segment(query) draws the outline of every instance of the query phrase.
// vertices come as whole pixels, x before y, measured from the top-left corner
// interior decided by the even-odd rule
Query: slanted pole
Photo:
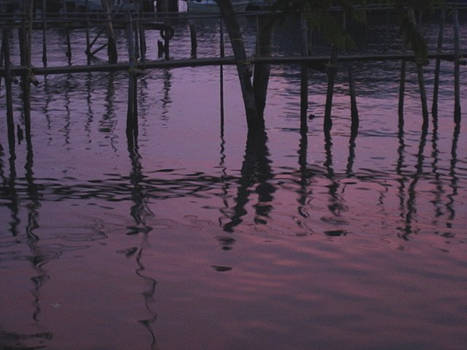
[[[255,95],[251,79],[250,63],[247,57],[245,48],[240,29],[231,1],[225,0],[216,0],[219,6],[221,14],[225,22],[226,27],[228,31],[235,57],[236,63],[245,109],[248,127],[250,131],[261,129],[264,127],[264,123],[260,117],[257,109]]]

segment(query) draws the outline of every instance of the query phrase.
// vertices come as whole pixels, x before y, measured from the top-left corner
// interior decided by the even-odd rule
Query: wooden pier
[[[270,65],[294,64],[302,67],[301,94],[301,130],[307,130],[308,82],[308,69],[327,71],[329,82],[328,87],[324,127],[329,131],[332,126],[331,114],[335,72],[341,67],[346,67],[348,75],[353,128],[358,128],[357,92],[353,83],[352,63],[370,61],[401,61],[401,68],[399,106],[401,122],[403,122],[403,111],[407,62],[414,62],[417,72],[423,111],[424,124],[428,119],[428,107],[422,66],[427,62],[422,62],[415,52],[410,51],[403,45],[399,53],[365,54],[350,54],[333,49],[330,57],[312,55],[311,30],[301,16],[302,54],[290,57],[272,56],[270,50],[263,50],[272,39],[262,30],[272,23],[269,19],[279,13],[263,11],[233,14],[227,16],[251,16],[256,18],[258,31],[256,55],[248,56],[235,40],[232,46],[235,56],[226,57],[224,51],[224,26],[232,37],[232,28],[225,21],[227,14],[194,15],[188,14],[156,14],[139,11],[116,12],[109,6],[104,6],[104,11],[72,13],[65,11],[59,17],[39,11],[34,17],[32,0],[24,0],[24,12],[21,16],[4,14],[0,16],[0,23],[2,30],[2,44],[0,52],[0,77],[4,81],[9,138],[14,139],[14,120],[12,104],[12,87],[16,76],[21,77],[21,88],[27,92],[31,83],[38,83],[37,76],[44,75],[98,72],[128,71],[129,80],[127,134],[137,134],[136,88],[139,72],[151,69],[235,65],[239,68],[239,75],[244,95],[250,93],[246,87],[251,83],[251,66],[255,66],[255,81],[258,76],[267,82],[253,86],[260,105],[264,108]],[[459,12],[467,10],[467,5],[453,5],[449,8],[439,8],[439,34],[436,52],[429,52],[426,59],[436,59],[435,84],[432,113],[437,113],[440,66],[442,61],[454,62],[455,120],[459,124],[461,119],[460,97],[460,65],[466,64],[467,52],[460,47],[460,29]],[[220,22],[219,38],[221,55],[217,57],[198,58],[196,26],[193,21],[205,18],[218,18]],[[56,66],[49,65],[47,28],[61,27],[65,32],[67,64]],[[171,59],[170,52],[174,31],[172,24],[176,23],[186,23],[190,30],[191,50],[190,57],[182,59]],[[87,58],[87,65],[72,65],[72,55],[77,49],[70,40],[70,33],[75,29],[85,30],[86,46],[83,50]],[[42,66],[33,66],[31,61],[32,53],[32,31],[42,31]],[[146,35],[149,29],[159,31],[158,57],[147,57]],[[115,29],[125,29],[128,52],[128,61],[121,61],[118,56]],[[447,13],[450,14],[454,35],[454,46],[446,49],[443,44]],[[21,61],[19,65],[12,64],[11,48],[16,32],[18,36]],[[92,57],[107,48],[107,63],[92,63]],[[370,12],[391,13],[392,8],[380,6],[364,8]],[[414,14],[410,17],[414,26],[421,26],[421,21]],[[344,19],[343,28],[348,24],[344,13],[340,14],[339,9],[331,9]],[[98,40],[106,38],[106,43],[96,47]],[[249,127],[255,128],[248,118],[248,108],[245,102]],[[262,89],[264,97],[258,96],[258,89]]]

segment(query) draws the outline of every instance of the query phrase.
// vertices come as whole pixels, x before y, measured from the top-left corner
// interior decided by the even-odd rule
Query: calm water
[[[128,79],[124,72],[50,76],[32,91],[32,140],[18,139],[13,153],[8,148],[5,117],[0,119],[0,223],[0,348],[105,349],[465,349],[467,342],[467,136],[464,119],[457,129],[453,122],[453,63],[443,62],[439,114],[424,131],[414,65],[410,65],[404,129],[398,129],[397,102],[400,62],[353,64],[361,119],[358,135],[350,135],[350,112],[345,73],[338,75],[331,136],[322,133],[326,80],[324,73],[313,72],[310,77],[310,110],[309,133],[300,135],[300,67],[278,66],[273,67],[266,113],[265,137],[249,140],[235,67],[224,67],[224,124],[221,123],[219,67],[190,68],[147,71],[138,83],[140,137],[138,144],[129,148],[125,134]],[[218,55],[217,25],[205,20],[199,22],[199,57]],[[50,29],[49,64],[66,64],[64,33]],[[374,27],[366,50],[391,50],[397,33]],[[173,45],[173,57],[189,57],[188,27],[179,23]],[[275,53],[282,54],[299,51],[293,30],[275,37]],[[72,64],[84,63],[84,36],[78,30],[71,35],[75,46]],[[24,133],[23,106],[18,86],[15,90],[15,124]],[[462,67],[462,110],[467,111],[466,68]],[[431,102],[434,62],[426,68],[427,87]],[[249,50],[253,50],[255,24],[246,22]],[[149,57],[155,57],[157,34],[151,32]],[[37,33],[35,63],[40,66],[40,33]],[[2,84],[0,110],[5,115],[4,89]],[[452,47],[452,30],[448,29],[446,46]],[[463,46],[467,48],[467,31],[464,27]],[[434,37],[435,27],[426,29]],[[126,48],[121,42],[122,60]]]

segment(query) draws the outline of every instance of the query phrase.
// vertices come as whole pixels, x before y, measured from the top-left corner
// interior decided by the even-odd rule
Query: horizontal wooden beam
[[[221,58],[214,57],[210,58],[163,60],[157,60],[141,62],[137,63],[135,68],[142,70],[146,69],[169,68],[197,67],[202,66],[235,65],[236,61],[234,56]],[[72,66],[44,67],[32,67],[32,73],[35,75],[48,75],[74,73],[99,72],[126,71],[130,69],[130,63],[118,63],[116,64],[80,65]],[[308,64],[313,68],[318,68],[327,64],[329,61],[329,56],[310,56],[306,57],[298,56],[290,57],[252,57],[248,59],[248,64],[263,63],[276,65],[285,64]],[[415,56],[412,54],[383,54],[379,55],[357,55],[339,56],[339,63],[354,62],[389,61],[400,60],[415,61]],[[456,57],[455,53],[444,53],[440,54],[434,53],[427,56],[430,58],[438,58],[443,60],[454,61]],[[10,73],[14,75],[20,75],[28,70],[28,67],[18,66],[10,66]],[[0,66],[0,75],[5,76],[5,68]],[[463,52],[460,57],[464,58],[467,57],[467,52]],[[464,66],[467,63],[463,62]]]

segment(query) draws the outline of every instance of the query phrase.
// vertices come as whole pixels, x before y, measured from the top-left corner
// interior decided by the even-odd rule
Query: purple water
[[[300,66],[273,66],[266,112],[265,137],[249,141],[236,68],[224,67],[224,123],[221,129],[220,67],[164,69],[145,72],[138,82],[139,138],[136,147],[129,147],[125,136],[128,78],[126,73],[98,73],[39,77],[41,84],[32,88],[32,144],[18,140],[13,154],[8,147],[5,116],[0,119],[0,223],[0,349],[465,349],[467,342],[467,166],[465,121],[456,129],[453,120],[453,63],[443,61],[438,120],[430,116],[430,126],[424,133],[415,66],[409,63],[404,129],[399,130],[397,112],[400,62],[353,63],[361,125],[357,137],[350,135],[350,108],[345,69],[341,69],[337,80],[331,136],[325,137],[322,130],[326,84],[325,73],[311,72],[309,133],[300,134]],[[199,57],[215,56],[220,52],[217,23],[199,21]],[[64,31],[49,30],[49,66],[66,64]],[[174,58],[190,57],[190,44],[186,23],[177,23],[172,48]],[[275,53],[294,53],[299,44],[285,34],[275,34]],[[85,64],[83,31],[73,31],[73,64]],[[24,117],[19,85],[14,88],[15,125],[24,132]],[[467,111],[466,68],[461,66],[462,111]],[[434,64],[425,67],[428,96],[431,104]],[[41,66],[41,37],[38,31],[35,36],[34,64]],[[149,57],[155,57],[158,32],[148,32]],[[244,23],[250,52],[254,47],[254,22]],[[0,91],[0,115],[6,115],[4,83]],[[367,49],[379,51],[391,46],[372,40]],[[452,31],[448,28],[446,47],[452,47]],[[125,60],[125,46],[121,39],[121,60]],[[463,48],[466,44],[467,28],[463,27]],[[436,38],[436,26],[426,30]]]

